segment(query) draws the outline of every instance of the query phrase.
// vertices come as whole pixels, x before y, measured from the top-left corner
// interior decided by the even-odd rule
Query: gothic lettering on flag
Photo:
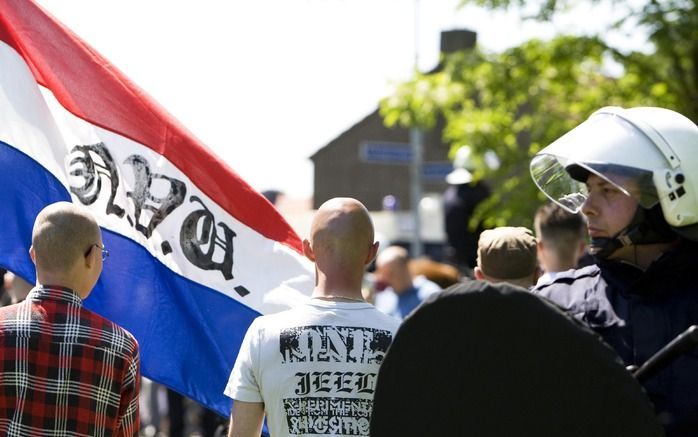
[[[256,316],[276,311],[305,299],[312,286],[312,268],[302,256],[300,239],[270,204],[125,76],[84,42],[30,0],[0,0],[0,164],[4,170],[0,174],[0,218],[4,224],[0,242],[0,264],[33,283],[34,271],[28,252],[35,215],[47,204],[65,199],[85,206],[98,218],[110,256],[99,282],[85,305],[130,330],[141,343],[142,373],[226,415],[231,405],[222,393],[246,329]]]

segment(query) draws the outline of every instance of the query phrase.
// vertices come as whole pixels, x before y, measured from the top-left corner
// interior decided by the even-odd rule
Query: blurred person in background
[[[7,291],[8,287],[8,282],[6,278],[8,272],[5,268],[0,268],[0,279],[2,279],[0,286],[2,286],[2,290],[0,290],[0,306],[4,306],[8,305],[12,303],[12,299],[10,295]]]
[[[13,273],[14,272],[7,271],[4,276],[4,288],[9,300],[10,304],[18,303],[24,301],[31,290],[33,285]]]
[[[478,237],[484,228],[479,224],[476,229],[471,230],[469,226],[472,217],[477,206],[491,194],[490,189],[484,181],[473,181],[473,174],[476,170],[476,164],[469,146],[462,146],[456,153],[454,161],[454,170],[446,176],[446,182],[450,185],[443,194],[445,229],[448,245],[446,258],[457,266],[465,274],[470,275],[476,264]]]
[[[534,217],[534,227],[537,238],[537,252],[539,264],[543,273],[538,280],[537,285],[550,282],[561,272],[577,268],[578,264],[586,249],[586,236],[587,232],[586,221],[583,215],[579,213],[572,213],[553,202],[549,202],[538,208]]]
[[[437,262],[425,257],[420,257],[420,258],[409,260],[408,268],[412,277],[424,276],[429,280],[435,283],[443,289],[460,282],[460,273],[457,268],[449,264]]]
[[[404,248],[399,246],[390,246],[381,251],[376,259],[374,277],[379,291],[384,285],[384,290],[374,293],[374,305],[379,311],[402,320],[425,299],[430,295],[441,290],[437,284],[420,275],[413,277],[409,268],[410,259],[408,251]]]

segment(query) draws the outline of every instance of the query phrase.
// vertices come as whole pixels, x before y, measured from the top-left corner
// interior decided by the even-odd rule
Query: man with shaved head
[[[379,312],[362,298],[361,285],[365,268],[375,257],[379,245],[374,240],[374,230],[368,211],[359,201],[349,198],[334,198],[324,203],[318,210],[313,220],[309,238],[303,241],[303,254],[315,264],[316,279],[312,299],[290,310],[257,318],[248,329],[225,391],[234,401],[229,435],[235,437],[260,436],[265,412],[270,433],[274,436],[305,435],[368,436],[374,389],[379,367],[400,321]]]
[[[82,208],[68,202],[58,202],[45,207],[37,217],[33,228],[30,255],[36,267],[36,284],[24,302],[0,309],[0,435],[11,436],[50,435],[91,436],[132,436],[137,434],[139,426],[138,399],[140,373],[137,341],[126,330],[83,307],[82,300],[88,296],[98,279],[108,252],[104,249],[100,229],[93,217]]]

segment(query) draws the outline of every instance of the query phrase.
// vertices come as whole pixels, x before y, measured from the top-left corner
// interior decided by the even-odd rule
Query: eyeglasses
[[[101,250],[101,255],[102,261],[105,261],[109,255],[109,251],[105,249],[104,245],[94,244],[93,243],[85,253],[86,258],[90,253],[91,251],[95,246]]]

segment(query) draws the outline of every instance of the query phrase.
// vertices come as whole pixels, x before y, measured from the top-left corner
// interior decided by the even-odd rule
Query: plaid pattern
[[[32,290],[24,302],[0,309],[0,436],[132,436],[137,434],[139,425],[138,398],[140,379],[140,367],[137,342],[133,336],[121,327],[82,307],[82,300],[69,289],[53,286],[41,286]]]

